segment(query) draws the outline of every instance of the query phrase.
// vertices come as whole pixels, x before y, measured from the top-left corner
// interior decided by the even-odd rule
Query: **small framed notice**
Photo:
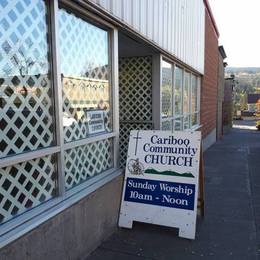
[[[104,114],[103,110],[91,110],[86,112],[87,116],[88,124],[88,128],[89,134],[94,134],[98,133],[103,132],[105,131],[104,118]]]
[[[131,131],[130,136],[123,192],[120,212],[119,223],[120,227],[132,228],[133,221],[136,221],[160,225],[179,228],[179,236],[190,239],[195,239],[197,209],[197,205],[199,181],[199,167],[200,155],[201,133],[197,131],[193,132],[181,132],[179,131],[174,133],[166,131],[136,131]]]

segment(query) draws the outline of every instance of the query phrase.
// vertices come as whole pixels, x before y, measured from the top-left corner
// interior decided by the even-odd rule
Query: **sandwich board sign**
[[[168,131],[143,131],[133,130],[130,134],[125,176],[121,205],[119,220],[119,227],[132,228],[133,221],[136,221],[160,225],[179,228],[179,236],[190,239],[195,239],[197,208],[197,203],[199,184],[199,170],[201,135],[200,131],[188,132],[184,132],[178,131],[173,133]]]

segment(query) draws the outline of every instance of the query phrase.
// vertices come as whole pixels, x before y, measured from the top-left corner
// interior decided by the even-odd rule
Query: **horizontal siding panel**
[[[153,41],[162,48],[192,67],[202,73],[204,73],[204,69],[205,21],[205,9],[203,0],[88,0],[100,6],[117,18],[126,23],[148,39]]]

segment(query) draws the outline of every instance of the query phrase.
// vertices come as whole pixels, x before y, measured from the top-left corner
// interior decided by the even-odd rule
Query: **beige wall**
[[[119,176],[107,184],[97,190],[77,203],[20,238],[0,250],[0,260],[24,260],[30,259],[45,260],[85,259],[89,253],[95,249],[100,243],[117,229],[117,224],[121,197],[122,183],[122,176]]]

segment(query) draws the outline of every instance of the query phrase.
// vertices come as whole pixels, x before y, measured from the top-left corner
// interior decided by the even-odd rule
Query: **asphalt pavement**
[[[235,121],[234,127],[229,134],[225,135],[223,139],[219,141],[206,151],[204,155],[205,163],[205,218],[199,217],[197,223],[196,239],[194,240],[179,238],[177,229],[139,223],[135,223],[132,230],[124,229],[120,229],[98,247],[86,260],[108,260],[112,259],[133,260],[151,259],[155,260],[206,259],[213,259],[260,260],[260,132],[254,127],[255,121]]]

